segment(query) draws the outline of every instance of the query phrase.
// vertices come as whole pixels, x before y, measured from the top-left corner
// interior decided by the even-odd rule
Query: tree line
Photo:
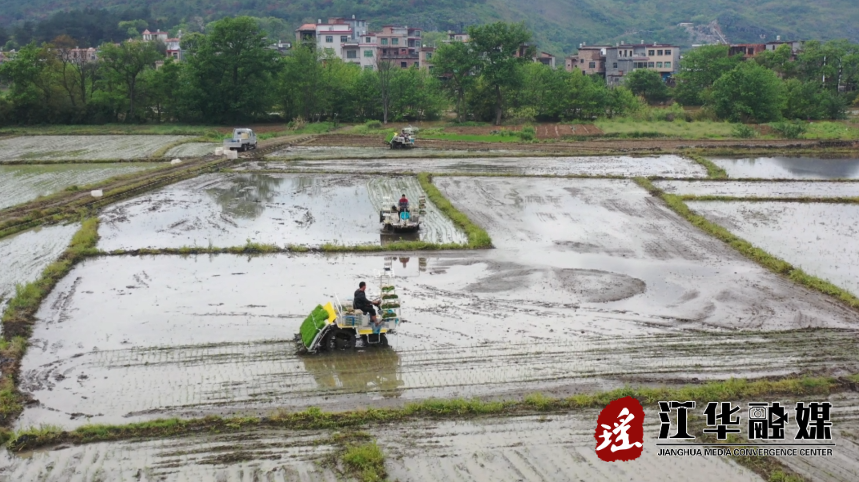
[[[800,120],[840,119],[845,117],[847,107],[856,101],[859,93],[859,46],[843,40],[826,42],[807,41],[797,53],[786,43],[773,50],[767,50],[746,61],[742,55],[729,55],[730,47],[726,45],[705,46],[684,52],[680,70],[675,79],[676,87],[669,88],[652,72],[643,70],[633,71],[625,84],[634,92],[654,103],[673,99],[685,106],[704,106],[720,119],[736,122],[770,122],[784,119]]]
[[[686,52],[673,88],[665,84],[657,72],[642,69],[629,73],[623,86],[609,88],[602,78],[556,69],[532,61],[534,50],[531,33],[523,24],[497,23],[469,27],[471,42],[441,44],[430,60],[434,69],[402,68],[380,60],[372,71],[306,46],[297,46],[284,57],[271,48],[258,18],[234,17],[207,24],[204,33],[190,33],[183,37],[184,60],[180,63],[164,57],[164,45],[156,42],[126,41],[101,45],[97,63],[75,56],[76,40],[64,34],[47,43],[30,42],[10,61],[0,65],[0,81],[7,89],[0,97],[0,124],[140,122],[188,122],[227,124],[256,121],[327,120],[342,122],[437,119],[452,108],[459,121],[503,122],[508,120],[539,121],[585,120],[629,114],[644,107],[644,101],[656,103],[674,100],[683,105],[702,105],[720,119],[734,121],[769,122],[774,120],[839,118],[854,99],[859,70],[857,46],[844,42],[808,42],[796,56],[787,45],[748,60],[728,55],[728,46],[707,46]]]

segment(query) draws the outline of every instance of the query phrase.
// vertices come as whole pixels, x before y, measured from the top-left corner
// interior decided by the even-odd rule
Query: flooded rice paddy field
[[[259,431],[258,432],[224,435],[210,434],[187,438],[111,443],[99,443],[38,451],[18,456],[5,453],[0,455],[0,480],[9,481],[72,482],[107,481],[155,481],[196,482],[201,481],[238,482],[255,481],[278,482],[295,482],[338,481],[334,472],[321,467],[317,461],[336,450],[343,450],[326,443],[327,432]]]
[[[71,136],[23,136],[0,140],[0,161],[36,159],[34,160],[89,160],[112,159],[134,159],[151,157],[160,148],[174,142],[191,138],[187,136],[153,135],[121,135]]]
[[[703,167],[687,159],[672,155],[648,157],[613,156],[575,157],[517,157],[453,158],[376,159],[356,160],[341,159],[337,160],[271,161],[250,161],[236,168],[242,170],[275,169],[292,170],[350,172],[423,172],[446,173],[479,173],[533,175],[569,175],[626,176],[705,177],[707,173]]]
[[[594,430],[599,410],[583,410],[568,414],[528,415],[480,418],[464,421],[423,421],[365,427],[365,431],[376,439],[386,455],[385,467],[391,480],[421,482],[472,481],[613,481],[623,480],[685,482],[693,472],[695,481],[761,481],[759,475],[725,457],[659,457],[656,435],[659,430],[659,418],[655,406],[645,406],[643,454],[638,460],[624,463],[602,463],[594,453]],[[12,480],[76,481],[81,480],[160,480],[171,481],[216,480],[225,482],[254,480],[275,481],[341,480],[322,460],[343,450],[330,444],[331,431],[282,431],[269,429],[231,434],[212,434],[152,441],[133,441],[59,447],[0,459],[0,475]],[[829,401],[840,409],[832,429],[837,446],[832,458],[783,457],[779,460],[811,481],[852,482],[859,472],[859,449],[852,435],[859,431],[859,418],[855,409],[859,404],[855,393],[829,396]],[[745,409],[737,414],[742,428],[747,422]],[[733,404],[745,407],[749,401],[733,400]],[[790,406],[797,400],[781,399],[783,405]]]
[[[97,164],[12,165],[0,166],[0,209],[12,206],[61,191],[72,186],[82,187],[117,176],[155,168],[163,164],[151,163],[101,163]]]
[[[709,181],[704,180],[700,181],[655,181],[654,185],[669,194],[704,196],[758,197],[775,198],[800,198],[859,197],[859,182],[781,182]]]
[[[322,255],[109,257],[86,260],[58,285],[41,306],[31,348],[24,359],[21,387],[40,402],[28,408],[18,424],[112,422],[177,415],[187,416],[315,405],[331,409],[437,396],[507,396],[535,391],[611,387],[636,377],[677,379],[797,373],[836,365],[848,369],[857,366],[854,335],[824,329],[859,327],[859,314],[769,272],[691,226],[630,181],[487,178],[437,178],[440,189],[494,238],[497,249],[472,253],[397,254],[394,265],[404,318],[393,356],[383,359],[296,357],[290,338],[311,308],[336,297],[348,299],[360,280],[371,281],[371,296],[380,293],[372,278],[385,264],[384,255]],[[722,329],[762,331],[760,339],[745,334],[721,344],[699,333],[674,344],[672,337],[691,329],[719,333]],[[800,328],[817,328],[812,332],[778,332]],[[768,349],[748,350],[750,343]]]
[[[756,246],[802,269],[808,273],[826,280],[859,296],[859,204],[839,204],[779,202],[722,202],[700,201],[688,203],[690,208]]]
[[[348,175],[248,174],[207,174],[110,206],[102,213],[99,248],[106,250],[148,248],[176,248],[184,246],[240,246],[250,241],[281,246],[292,245],[319,246],[326,243],[345,245],[378,245],[398,236],[382,234],[378,213],[383,206],[395,203],[404,192],[415,207],[424,194],[416,178],[410,176],[388,177]],[[424,241],[463,243],[467,240],[466,235],[428,201],[427,213],[417,236]]]
[[[14,296],[16,284],[28,283],[38,278],[45,267],[57,259],[70,243],[72,237],[79,227],[79,224],[67,224],[42,227],[0,239],[0,313],[2,313],[9,299]]]
[[[165,157],[199,157],[213,154],[216,148],[221,146],[219,144],[202,142],[193,142],[179,145],[170,149],[166,154]]]
[[[717,165],[725,169],[729,177],[736,178],[796,179],[859,179],[859,158],[822,158],[800,157],[761,157],[748,159],[710,159]]]
[[[20,389],[34,399],[14,425],[19,428],[49,424],[70,428],[90,423],[122,423],[177,416],[269,414],[274,408],[340,410],[393,406],[434,397],[519,398],[534,391],[559,396],[643,384],[814,373],[846,374],[859,372],[859,313],[767,271],[685,221],[630,180],[438,177],[433,181],[452,203],[491,235],[496,249],[479,251],[366,254],[305,254],[96,257],[78,264],[43,301],[20,375]],[[378,210],[385,195],[396,197],[404,190],[414,203],[422,192],[415,178],[361,174],[357,171],[397,171],[636,174],[704,177],[703,168],[680,157],[662,156],[641,164],[642,158],[493,159],[255,162],[242,164],[247,173],[205,175],[110,206],[101,213],[101,250],[244,244],[249,241],[282,245],[385,244],[378,230]],[[641,459],[630,464],[604,464],[595,460],[593,434],[596,410],[561,415],[502,417],[452,422],[427,421],[365,428],[382,445],[392,480],[686,480],[689,471],[718,480],[759,480],[758,475],[720,458],[658,458],[651,438]],[[328,443],[329,432],[259,432],[61,447],[18,456],[0,454],[0,480],[337,480],[337,475],[318,462],[339,448]],[[694,202],[692,208],[754,244],[844,288],[857,278],[854,244],[859,206],[830,204]],[[370,348],[318,356],[299,354],[291,337],[316,304],[350,299],[360,280],[369,281],[371,298],[381,293],[375,276],[391,260],[404,319],[389,349]],[[781,460],[811,480],[856,480],[859,449],[850,437],[859,432],[859,398],[838,399],[837,457],[830,460],[795,458]],[[658,184],[668,192],[746,196],[851,196],[852,183],[734,183],[666,181]],[[10,279],[18,280],[61,252],[76,227],[68,226],[42,249],[22,235],[0,240],[0,252],[21,260]],[[425,232],[437,241],[466,240],[435,208]],[[354,170],[356,174],[261,174],[253,169],[284,168]],[[645,433],[655,437],[659,416],[647,406]]]

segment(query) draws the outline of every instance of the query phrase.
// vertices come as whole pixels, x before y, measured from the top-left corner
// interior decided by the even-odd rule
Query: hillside
[[[704,26],[716,20],[722,34],[731,42],[773,40],[779,34],[785,39],[821,39],[846,38],[859,43],[859,11],[854,0],[713,0],[706,2],[691,2],[687,0],[502,0],[313,0],[248,0],[241,2],[222,0],[150,0],[148,4],[159,27],[166,28],[195,17],[198,24],[230,14],[244,14],[259,17],[279,17],[296,26],[303,22],[338,15],[355,15],[369,20],[376,27],[389,23],[400,23],[432,30],[458,29],[462,26],[496,20],[525,21],[533,31],[542,49],[559,55],[575,51],[579,43],[658,41],[686,45],[703,40],[689,35],[687,29],[676,25],[684,21]],[[0,25],[13,25],[28,20],[42,19],[54,12],[71,9],[90,8],[126,9],[139,7],[139,1],[126,0],[0,0]]]

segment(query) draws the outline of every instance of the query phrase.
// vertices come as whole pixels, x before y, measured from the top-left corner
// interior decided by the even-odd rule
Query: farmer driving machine
[[[386,198],[383,205],[391,207],[380,210],[380,222],[384,231],[391,233],[413,233],[419,230],[423,216],[426,215],[426,198],[422,195],[419,199],[417,213],[406,207],[402,208],[395,204],[390,197]]]
[[[379,313],[377,317],[377,323],[373,323],[369,314],[353,309],[351,300],[345,303],[336,298],[324,305],[318,305],[302,324],[299,333],[295,335],[296,342],[308,352],[313,353],[352,349],[357,347],[359,343],[364,347],[373,346],[388,347],[387,335],[395,332],[400,323],[400,301],[393,283],[392,260],[386,260],[383,272],[379,274],[380,296]]]
[[[405,128],[399,133],[393,133],[392,137],[387,141],[391,149],[399,149],[414,148],[416,139],[415,135],[418,130],[410,126],[410,127]]]

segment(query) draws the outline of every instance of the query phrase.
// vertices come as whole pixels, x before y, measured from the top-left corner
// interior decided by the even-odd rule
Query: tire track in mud
[[[59,448],[33,453],[26,457],[7,456],[0,460],[0,479],[25,481],[38,480],[43,482],[143,480],[148,481],[265,481],[269,482],[304,481],[338,481],[336,476],[331,470],[318,466],[317,461],[339,448],[327,443],[325,432],[264,431],[236,434],[209,434],[201,436],[144,441],[101,443]]]
[[[37,423],[81,423],[85,421],[113,423],[170,416],[256,412],[282,407],[328,406],[333,409],[357,408],[380,398],[396,404],[398,398],[517,395],[544,390],[574,391],[597,383],[643,382],[665,380],[684,381],[780,375],[809,371],[845,370],[855,372],[859,366],[859,354],[854,349],[859,333],[834,331],[817,332],[803,331],[755,334],[703,334],[585,339],[573,342],[542,341],[529,344],[496,344],[416,350],[371,350],[324,355],[296,355],[293,341],[220,344],[90,352],[59,360],[22,373],[20,387],[39,401],[38,407],[28,408],[19,422],[19,427]]]

